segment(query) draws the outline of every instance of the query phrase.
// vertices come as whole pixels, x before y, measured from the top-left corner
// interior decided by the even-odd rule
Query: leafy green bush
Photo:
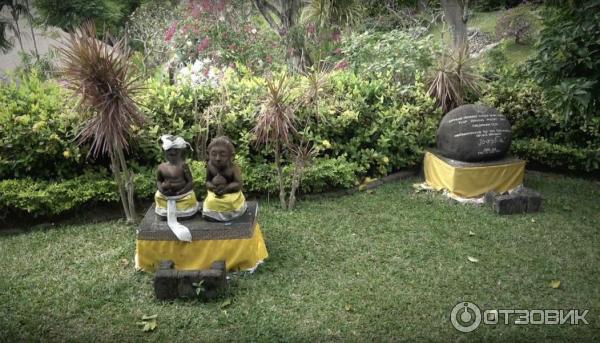
[[[393,30],[385,33],[368,31],[358,34],[354,33],[342,40],[342,53],[356,72],[365,77],[375,77],[376,75],[390,73],[395,81],[401,84],[413,84],[418,71],[423,71],[433,65],[436,48],[431,35],[418,39],[407,31]]]
[[[425,147],[433,145],[436,129],[441,113],[434,100],[428,96],[419,74],[411,76],[413,80],[399,85],[390,72],[379,72],[366,79],[351,70],[338,70],[325,75],[316,92],[309,76],[297,75],[291,77],[294,86],[295,112],[302,138],[318,151],[316,158],[307,166],[300,185],[300,193],[320,192],[353,186],[360,177],[382,175],[419,164]],[[12,85],[0,89],[2,144],[0,153],[3,176],[6,180],[0,188],[0,207],[37,214],[57,214],[92,201],[117,201],[116,188],[103,161],[95,162],[84,159],[88,146],[78,147],[74,139],[80,117],[65,110],[63,104],[66,95],[56,83],[31,76],[23,80],[19,87]],[[253,130],[265,91],[265,79],[241,69],[228,71],[219,88],[194,87],[184,84],[172,85],[159,77],[148,80],[144,91],[137,100],[149,120],[148,125],[133,128],[135,139],[127,158],[136,174],[136,197],[150,198],[155,190],[154,174],[150,171],[164,158],[158,140],[163,133],[181,134],[195,149],[191,156],[198,194],[204,194],[203,158],[207,142],[214,136],[224,134],[232,138],[237,150],[237,157],[245,177],[245,191],[253,193],[271,193],[277,190],[273,160],[265,147],[256,146]],[[293,173],[293,157],[283,154],[284,176],[289,182]]]
[[[164,160],[159,143],[160,136],[164,134],[177,134],[191,143],[195,153],[202,151],[198,139],[199,135],[207,133],[203,117],[203,113],[215,98],[216,90],[210,87],[193,87],[184,83],[173,85],[160,78],[150,78],[145,85],[145,90],[138,101],[143,104],[142,109],[149,121],[146,127],[135,128],[134,132],[136,144],[131,153],[131,157],[140,164],[152,166]],[[196,154],[196,158],[200,157]]]
[[[582,4],[571,7],[564,3],[559,7],[547,7],[542,14],[543,26],[537,46],[538,52],[529,62],[528,69],[530,74],[544,89],[552,100],[551,106],[557,116],[557,120],[564,122],[575,121],[574,126],[593,127],[595,119],[600,111],[600,1],[578,1]]]
[[[518,156],[524,156],[530,162],[543,166],[560,169],[567,169],[573,171],[579,171],[596,172],[600,170],[600,148],[584,148],[558,144],[551,143],[546,138],[519,139],[515,140],[511,143],[511,149],[514,154]]]
[[[535,18],[531,11],[531,6],[522,5],[508,10],[501,16],[496,24],[495,30],[497,37],[502,38],[508,37],[515,39],[515,43],[522,44],[532,39],[533,35],[535,32]]]
[[[595,117],[585,124],[580,121],[574,120],[566,122],[561,120],[543,88],[534,80],[530,79],[522,72],[514,68],[509,68],[500,71],[499,79],[489,83],[481,100],[494,107],[507,116],[512,125],[513,137],[512,151],[518,156],[547,167],[572,170],[582,172],[593,172],[599,170],[600,132],[600,117]]]
[[[115,202],[119,200],[118,190],[115,182],[107,172],[92,172],[63,181],[56,181],[52,182],[28,178],[0,180],[0,217],[17,212],[28,213],[35,216],[44,215],[56,215],[79,207],[83,205],[101,202]],[[311,192],[322,192],[337,189],[348,188],[354,186],[357,179],[357,165],[346,161],[344,157],[330,159],[318,159],[308,168],[303,180],[301,190],[306,193]],[[244,177],[245,191],[251,193],[273,193],[278,189],[270,165],[262,165],[250,166],[240,161]],[[156,190],[155,174],[153,169],[146,168],[137,172],[134,179],[136,197],[143,199],[152,199]],[[200,196],[206,193],[205,185],[206,173],[204,162],[190,161],[196,194]],[[290,169],[285,169],[286,177],[290,178]]]
[[[0,85],[0,178],[18,178],[27,177],[40,178],[72,177],[80,173],[86,151],[82,151],[74,141],[79,117],[77,113],[66,111],[65,100],[67,96],[58,84],[52,81],[43,81],[34,70],[31,74],[22,76],[17,82]]]

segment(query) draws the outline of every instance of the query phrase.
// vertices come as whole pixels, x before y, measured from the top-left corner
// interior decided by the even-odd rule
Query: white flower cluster
[[[178,71],[176,75],[176,82],[188,83],[195,87],[200,86],[218,87],[223,75],[223,71],[212,65],[212,60],[208,58],[201,60],[196,60],[193,64],[189,64]]]

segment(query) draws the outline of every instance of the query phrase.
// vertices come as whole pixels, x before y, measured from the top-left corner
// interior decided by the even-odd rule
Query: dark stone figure
[[[157,175],[157,188],[164,196],[175,196],[185,194],[193,189],[193,179],[190,168],[185,162],[183,155],[185,149],[185,145],[182,147],[176,144],[172,144],[169,148],[165,150],[165,154],[166,162],[161,163],[158,167],[156,177]],[[172,140],[171,140],[171,142],[177,142]]]
[[[228,193],[234,193],[239,192],[242,188],[242,179],[240,170],[238,166],[234,164],[235,149],[228,137],[221,136],[212,140],[208,147],[208,156],[206,176],[206,188],[211,191],[217,196],[221,196]]]
[[[482,105],[463,105],[447,113],[443,118],[437,132],[437,147],[440,154],[448,158],[465,162],[480,162],[500,159],[505,156],[510,147],[511,139],[511,126],[506,117],[496,110]]]
[[[215,261],[209,270],[180,271],[176,270],[172,260],[161,261],[154,278],[154,288],[156,297],[161,300],[172,300],[178,298],[187,298],[192,299],[200,297],[204,300],[210,300],[216,298],[221,290],[227,288],[226,269],[225,261]],[[197,287],[202,287],[202,289],[198,294]]]

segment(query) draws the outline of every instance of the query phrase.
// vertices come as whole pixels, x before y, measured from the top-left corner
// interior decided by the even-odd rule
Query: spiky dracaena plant
[[[290,151],[294,161],[294,170],[293,170],[291,187],[289,196],[288,207],[290,209],[294,208],[296,201],[296,193],[299,188],[302,177],[306,167],[310,165],[317,153],[317,151],[314,146],[307,142],[302,141],[298,144],[295,144],[290,147]]]
[[[430,86],[428,92],[432,96],[437,99],[438,104],[442,107],[443,111],[447,112],[454,108],[463,104],[465,96],[468,92],[479,94],[481,89],[481,84],[484,79],[477,71],[473,58],[469,57],[466,47],[454,50],[444,51],[439,58],[437,65],[429,76],[429,82]]]
[[[70,35],[64,44],[59,48],[62,62],[60,73],[67,86],[79,99],[77,108],[91,114],[84,123],[78,135],[79,143],[91,142],[90,154],[95,157],[106,153],[110,158],[112,171],[118,186],[126,217],[129,223],[137,219],[134,203],[133,175],[128,169],[124,153],[129,147],[129,141],[132,135],[131,131],[133,127],[143,125],[145,118],[138,109],[132,97],[140,90],[133,72],[128,45],[124,39],[118,40],[112,47],[96,38],[96,30],[93,23],[86,23]]]
[[[266,93],[262,103],[261,109],[258,115],[256,124],[253,130],[254,131],[256,144],[271,145],[273,149],[277,173],[279,188],[279,197],[282,208],[287,209],[286,196],[284,184],[281,158],[285,148],[289,147],[291,141],[292,135],[297,132],[295,125],[294,105],[292,100],[293,88],[291,84],[292,80],[284,73],[275,76],[266,79]]]

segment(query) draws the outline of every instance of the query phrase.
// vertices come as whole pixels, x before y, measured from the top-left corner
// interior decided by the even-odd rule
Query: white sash
[[[180,241],[191,242],[192,236],[190,230],[185,226],[181,224],[177,221],[177,214],[176,201],[190,194],[193,190],[185,194],[176,196],[164,196],[167,200],[167,224],[171,230]]]

